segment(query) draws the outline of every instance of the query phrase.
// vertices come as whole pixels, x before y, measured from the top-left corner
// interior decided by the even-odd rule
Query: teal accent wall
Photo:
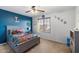
[[[30,27],[30,29],[29,31],[33,32],[32,31],[32,17],[22,15],[18,14],[8,11],[0,9],[0,44],[3,43],[7,42],[6,41],[6,26],[9,25],[18,26],[26,28],[27,33],[28,32],[28,27]],[[16,22],[15,20],[15,16],[17,16],[20,22]]]

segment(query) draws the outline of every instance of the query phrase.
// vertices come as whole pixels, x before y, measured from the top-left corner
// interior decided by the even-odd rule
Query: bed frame
[[[19,45],[15,48],[13,48],[11,44],[9,43],[11,42],[7,42],[8,44],[14,52],[18,53],[22,53],[27,51],[34,46],[40,43],[40,38],[38,37],[33,37],[35,38],[31,38],[31,40],[25,43]]]
[[[41,37],[35,36],[31,38],[30,39],[28,42],[25,42],[21,44],[18,44],[17,47],[14,48],[12,44],[8,41],[8,32],[7,34],[7,42],[8,44],[14,52],[18,53],[22,53],[29,50],[31,48],[36,45],[40,43],[40,38]],[[20,27],[12,26],[7,26],[7,33],[9,29],[15,29]]]

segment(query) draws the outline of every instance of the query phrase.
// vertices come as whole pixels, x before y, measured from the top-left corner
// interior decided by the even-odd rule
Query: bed
[[[21,27],[17,26],[7,26],[7,42],[8,44],[14,52],[20,53],[24,52],[28,50],[34,46],[40,43],[40,37],[37,36],[37,35],[30,32],[25,32],[25,29]]]

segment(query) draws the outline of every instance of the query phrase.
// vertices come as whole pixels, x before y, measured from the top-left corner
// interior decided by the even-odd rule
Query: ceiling
[[[36,16],[41,14],[43,13],[38,13],[34,14],[30,12],[29,13],[25,13],[25,11],[27,11],[31,9],[31,6],[0,6],[0,9],[2,9],[13,12],[27,16],[32,16],[30,17]],[[40,9],[45,10],[45,13],[51,13],[52,12],[53,13],[54,12],[66,10],[71,9],[76,7],[73,6],[36,6],[37,9]]]

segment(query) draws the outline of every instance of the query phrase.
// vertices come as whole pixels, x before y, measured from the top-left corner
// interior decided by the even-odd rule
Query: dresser
[[[79,30],[78,29],[74,29],[70,31],[70,47],[73,53],[79,53]]]

